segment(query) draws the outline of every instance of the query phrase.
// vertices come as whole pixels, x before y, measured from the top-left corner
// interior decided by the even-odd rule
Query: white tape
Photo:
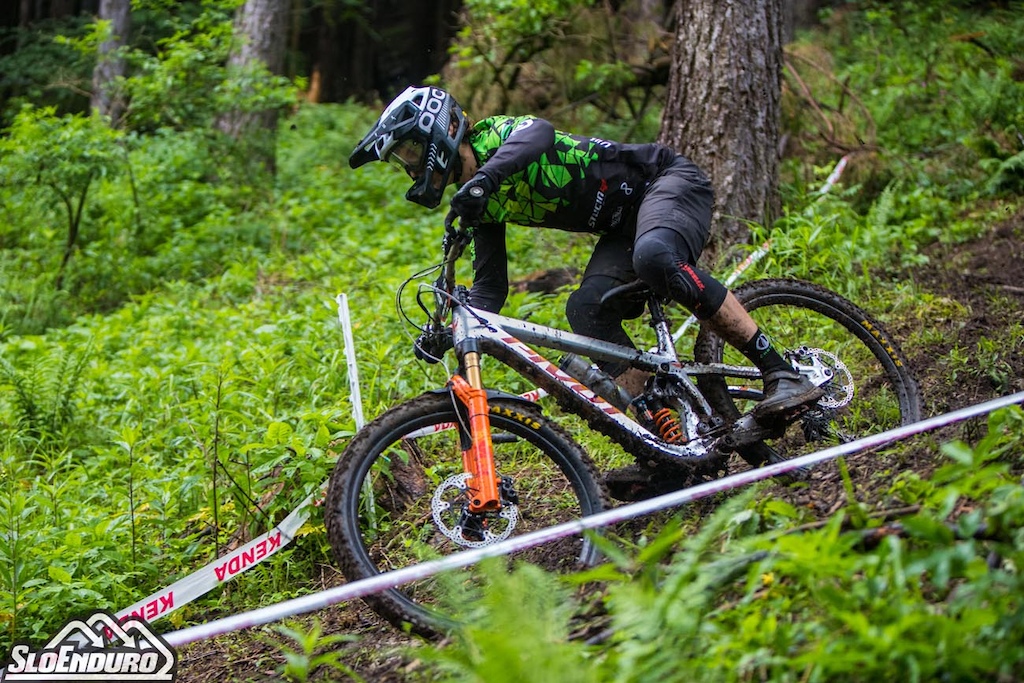
[[[275,528],[165,588],[116,613],[118,619],[136,616],[150,622],[167,614],[198,598],[279,551],[294,539],[298,531],[308,518],[313,495],[310,495]]]
[[[492,545],[453,554],[440,559],[429,561],[251,611],[165,634],[164,638],[169,645],[176,646],[322,609],[335,604],[386,590],[447,571],[475,564],[486,558],[509,554],[562,538],[678,506],[718,493],[840,457],[883,447],[904,439],[1012,405],[1024,403],[1024,391],[996,399],[778,463],[753,469],[710,482],[526,534]]]
[[[844,155],[837,163],[832,172],[828,177],[824,185],[819,191],[818,195],[823,195],[828,193],[834,185],[840,178],[849,160],[849,155]]]

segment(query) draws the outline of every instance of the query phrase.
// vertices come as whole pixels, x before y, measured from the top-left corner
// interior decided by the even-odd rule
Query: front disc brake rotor
[[[470,473],[460,473],[447,478],[437,488],[432,496],[431,507],[432,517],[435,524],[442,534],[461,547],[470,548],[482,547],[504,540],[510,536],[516,527],[519,517],[517,504],[503,500],[501,509],[495,512],[473,513],[468,511],[467,481],[473,477]]]

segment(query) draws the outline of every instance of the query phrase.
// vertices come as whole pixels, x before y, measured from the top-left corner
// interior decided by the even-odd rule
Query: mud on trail
[[[961,244],[935,243],[923,250],[929,262],[905,275],[913,282],[921,303],[918,313],[900,320],[887,320],[886,327],[901,343],[919,381],[926,416],[938,414],[1024,389],[1024,207],[977,239]],[[316,613],[325,634],[349,634],[357,639],[337,645],[342,661],[366,681],[385,683],[425,680],[415,651],[422,643],[391,628],[361,603],[351,603]],[[269,637],[296,648],[294,644],[267,629],[253,629],[180,648],[178,681],[182,683],[282,681],[278,672],[284,659],[281,648],[267,642]],[[936,444],[953,439],[974,440],[984,431],[985,421],[981,418],[911,442],[909,447],[849,458],[846,463],[859,501],[880,512],[898,506],[888,497],[889,484],[898,472],[912,470],[926,476],[937,466]],[[836,464],[820,466],[811,475],[811,486],[788,488],[781,484],[771,484],[772,493],[784,497],[824,518],[848,502]],[[333,567],[326,566],[309,588],[326,588],[343,582]],[[348,680],[343,675],[321,671],[310,680]],[[308,627],[313,616],[296,619]]]

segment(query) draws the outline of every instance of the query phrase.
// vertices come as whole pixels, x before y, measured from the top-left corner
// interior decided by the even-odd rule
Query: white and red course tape
[[[495,544],[460,552],[264,607],[164,634],[166,644],[175,647],[307,613],[433,576],[439,573],[469,566],[487,558],[514,553],[562,538],[683,505],[705,497],[840,457],[878,449],[908,438],[1013,405],[1024,404],[1024,392],[1020,392],[832,447],[789,460],[744,471],[716,480],[550,527],[507,539]]]
[[[160,618],[193,601],[273,555],[292,542],[311,513],[311,509],[320,503],[326,490],[326,481],[281,522],[268,532],[254,539],[237,549],[153,594],[117,612],[115,616],[119,619],[135,616],[150,621]],[[350,315],[346,294],[339,294],[336,298],[339,320],[343,331],[344,345],[351,395],[352,412],[357,430],[363,427],[364,422]]]
[[[258,537],[241,547],[153,594],[116,613],[118,619],[134,616],[150,622],[162,617],[207,593],[278,552],[295,538],[299,530],[309,517],[313,499],[311,494],[303,503],[272,530]]]

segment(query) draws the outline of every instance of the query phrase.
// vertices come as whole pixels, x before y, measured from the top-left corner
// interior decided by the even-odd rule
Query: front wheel
[[[344,450],[330,478],[325,505],[326,528],[335,561],[350,582],[431,559],[600,512],[609,505],[589,457],[565,431],[542,416],[537,409],[512,399],[489,399],[492,436],[503,507],[501,513],[469,514],[463,484],[462,448],[467,441],[465,412],[447,392],[427,393],[389,410],[359,431]],[[458,621],[450,610],[460,590],[473,582],[469,570],[418,581],[364,598],[368,604],[391,623],[429,637],[449,629]],[[598,555],[593,543],[583,535],[554,541],[514,555],[550,570],[573,570],[595,562]]]
[[[786,434],[740,453],[754,466],[779,455],[789,458],[918,421],[921,417],[921,403],[918,386],[899,347],[885,329],[856,305],[834,292],[813,284],[795,280],[766,279],[753,281],[734,290],[735,296],[783,355],[798,362],[814,360],[828,365],[834,374],[825,396],[799,420],[799,428],[791,427]],[[749,386],[749,380],[729,381],[720,376],[706,376],[698,383],[714,409],[730,420],[749,410],[762,398],[760,390]],[[749,365],[749,361],[707,328],[700,330],[694,355],[699,362]]]

